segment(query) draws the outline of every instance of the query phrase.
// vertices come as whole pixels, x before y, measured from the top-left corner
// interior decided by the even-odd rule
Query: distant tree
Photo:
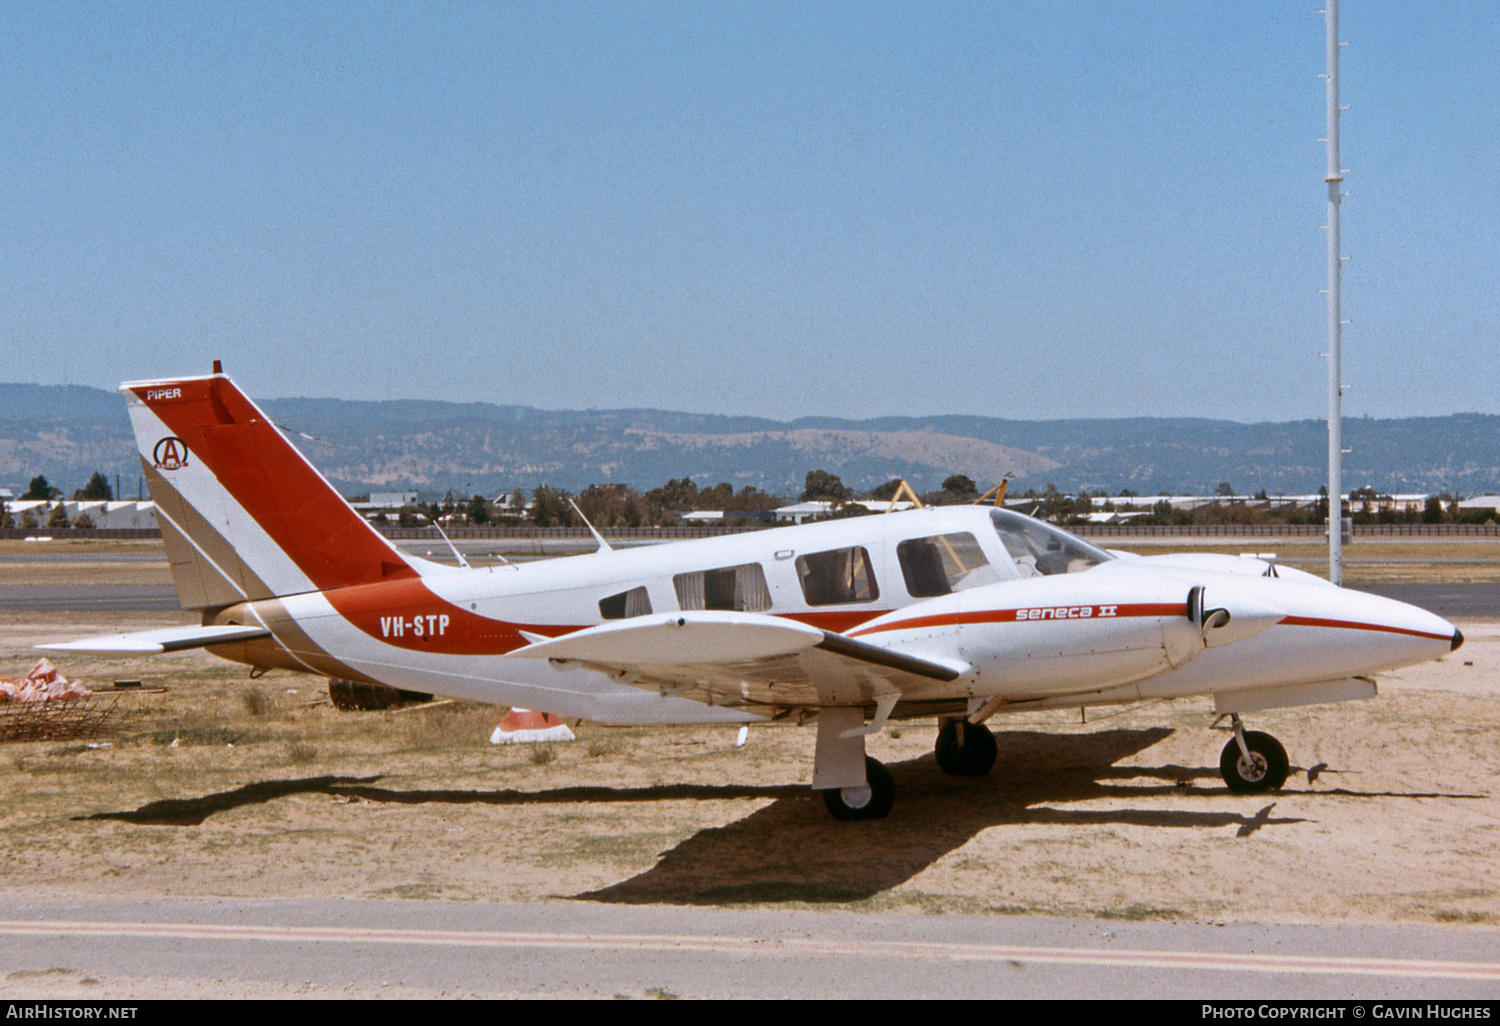
[[[1439,524],[1443,522],[1444,518],[1442,499],[1437,496],[1429,496],[1425,502],[1422,518],[1423,523],[1432,524]]]
[[[73,521],[71,526],[76,529],[93,529],[95,525],[91,517],[86,513],[81,513]]]
[[[59,529],[68,528],[70,524],[65,508],[60,502],[53,507],[48,519],[46,526],[50,529]]]
[[[623,484],[590,485],[577,496],[576,502],[584,517],[596,527],[638,527],[655,521],[660,515],[659,510],[648,502],[645,496]]]
[[[1047,518],[1055,520],[1068,515],[1072,512],[1072,504],[1060,491],[1054,483],[1049,481],[1041,497]]]
[[[753,486],[744,486],[725,507],[726,512],[745,512],[752,511],[761,512],[773,510],[782,504],[777,497],[761,491]]]
[[[808,472],[805,479],[805,488],[800,501],[822,501],[843,502],[851,498],[852,493],[842,482],[838,476],[820,469]]]
[[[683,478],[670,480],[664,485],[647,492],[645,497],[651,504],[664,510],[676,512],[692,511],[700,508],[699,489],[688,476]]]
[[[539,485],[533,492],[532,520],[539,527],[570,526],[573,521],[572,511],[567,502],[567,494],[561,490],[545,485]]]
[[[0,529],[11,529],[14,525],[14,520],[6,502],[0,498]]]
[[[1229,482],[1220,482],[1216,489],[1216,495],[1221,496],[1232,496],[1236,494],[1235,490]]]
[[[971,503],[978,498],[979,492],[973,480],[966,475],[956,474],[948,477],[942,482],[941,491],[927,494],[922,499],[932,505],[953,505]]]
[[[77,501],[111,501],[114,497],[108,480],[103,474],[96,470],[91,476],[85,487],[75,492],[73,497]]]
[[[894,478],[870,491],[869,496],[872,500],[888,501],[894,498],[903,482],[901,478]]]
[[[58,490],[50,486],[45,476],[38,475],[31,480],[28,491],[20,497],[25,500],[50,500],[60,494]]]
[[[721,482],[711,488],[703,489],[699,496],[700,508],[712,510],[725,510],[732,501],[734,496],[733,486],[727,482]]]
[[[490,518],[489,514],[488,503],[481,495],[475,494],[471,498],[466,511],[467,517],[471,523],[482,525],[488,522]]]
[[[960,495],[971,495],[977,498],[978,490],[974,481],[966,475],[956,474],[948,477],[941,483],[944,491]]]

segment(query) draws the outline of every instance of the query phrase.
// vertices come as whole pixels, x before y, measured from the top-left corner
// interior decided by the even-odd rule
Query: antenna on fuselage
[[[465,558],[446,534],[441,527],[436,518],[431,521],[434,527],[438,532],[453,553],[461,567],[465,569],[471,568]]]
[[[598,551],[603,552],[613,552],[612,548],[607,542],[602,535],[592,524],[584,514],[573,499],[569,497],[568,501],[577,515],[584,523],[598,542],[600,547]]]

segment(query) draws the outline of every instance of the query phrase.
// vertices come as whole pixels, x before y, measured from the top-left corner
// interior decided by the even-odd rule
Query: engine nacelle
[[[1180,579],[1083,573],[999,583],[929,600],[882,617],[851,632],[851,636],[925,658],[961,660],[973,667],[975,693],[995,696],[1081,693],[1141,681],[1184,667],[1211,646],[1235,640],[1274,624],[1283,614],[1259,602],[1240,612],[1232,596],[1208,595],[1202,587],[1185,587]]]

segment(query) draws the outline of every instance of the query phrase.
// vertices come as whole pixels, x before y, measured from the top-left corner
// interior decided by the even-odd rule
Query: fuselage
[[[980,700],[1090,704],[1342,680],[1439,657],[1459,640],[1453,625],[1416,607],[1343,589],[1253,558],[1117,558],[1061,531],[1013,513],[970,506],[864,517],[517,565],[438,570],[403,579],[239,603],[213,613],[211,623],[264,624],[274,637],[212,648],[217,654],[256,666],[280,667],[609,722],[745,721],[781,716],[802,702],[796,693],[719,695],[710,702],[633,685],[608,673],[511,656],[538,637],[552,638],[615,620],[681,611],[719,610],[781,617],[932,659],[960,659],[970,668],[957,679],[907,686],[895,715],[919,715]],[[1226,614],[1208,628],[1192,607],[1194,588],[1200,603]]]

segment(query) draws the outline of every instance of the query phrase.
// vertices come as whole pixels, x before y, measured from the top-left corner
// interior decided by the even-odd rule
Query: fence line
[[[1133,538],[1299,537],[1326,538],[1325,526],[1317,524],[1191,525],[1106,525],[1090,524],[1070,526],[1068,530],[1085,537]],[[1382,524],[1353,524],[1353,537],[1500,537],[1500,524]],[[100,528],[0,528],[0,540],[48,537],[55,539],[145,540],[161,538],[160,529]],[[600,531],[609,540],[678,540],[728,536],[763,529],[759,524],[736,527],[605,528]],[[446,533],[450,539],[589,539],[593,535],[584,527],[474,527],[449,529]],[[386,527],[377,529],[390,540],[442,540],[438,532],[431,527],[417,528]]]

